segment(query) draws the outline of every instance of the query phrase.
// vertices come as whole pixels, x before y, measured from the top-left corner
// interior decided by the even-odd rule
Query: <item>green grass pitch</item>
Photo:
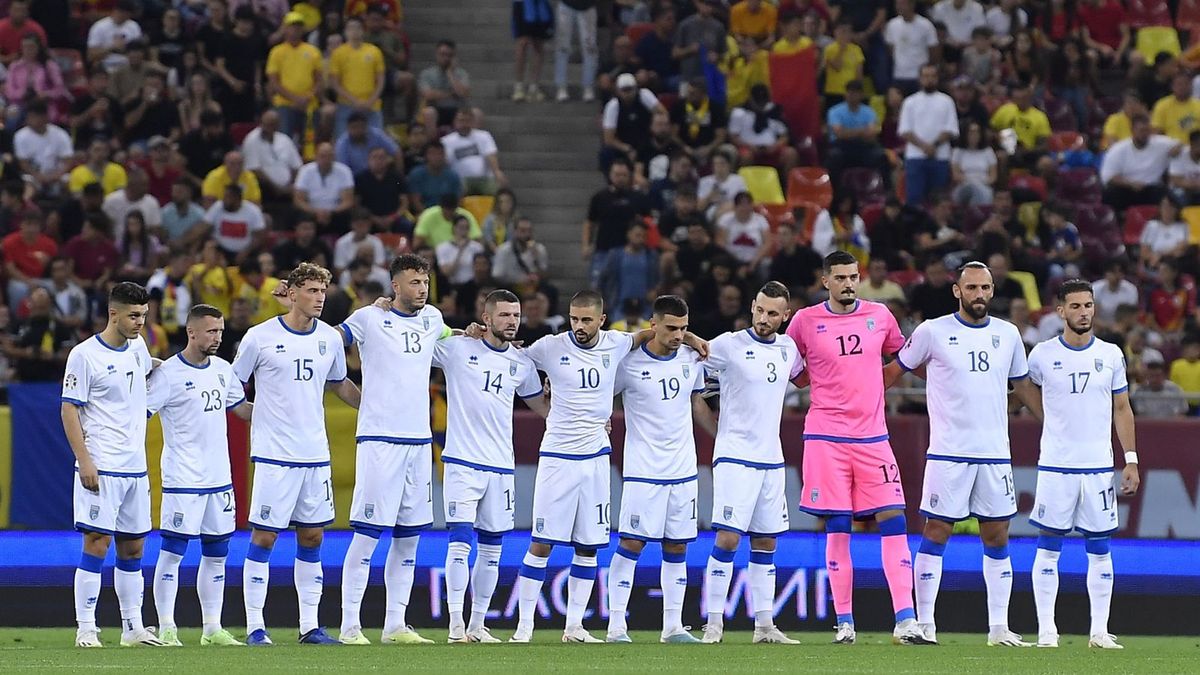
[[[1010,673],[1195,673],[1200,667],[1200,637],[1124,637],[1125,651],[1088,650],[1084,636],[1064,636],[1059,649],[986,648],[983,635],[939,634],[940,647],[898,647],[890,644],[890,634],[861,634],[855,646],[831,646],[832,632],[793,634],[803,645],[750,645],[751,633],[729,633],[721,645],[661,645],[655,632],[633,632],[633,645],[564,645],[559,642],[560,632],[548,627],[536,631],[534,644],[314,647],[291,644],[294,629],[272,629],[276,645],[270,648],[198,647],[199,630],[180,630],[184,648],[120,648],[117,628],[103,629],[104,649],[86,650],[73,648],[74,629],[0,629],[0,664],[5,672],[75,672],[87,670],[214,673],[406,671],[447,673],[538,672],[572,673],[581,671],[726,673],[755,672],[828,673],[940,673],[1000,675]],[[424,636],[444,641],[444,629],[423,629]],[[494,634],[506,640],[511,630],[499,629]],[[371,629],[367,635],[376,640],[379,631]]]

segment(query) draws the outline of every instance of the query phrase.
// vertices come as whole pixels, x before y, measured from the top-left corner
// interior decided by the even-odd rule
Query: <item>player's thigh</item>
[[[423,528],[432,525],[433,519],[432,460],[430,444],[402,446],[406,459],[404,470],[403,489],[395,525],[406,528]]]
[[[160,529],[162,534],[169,534],[182,538],[194,538],[199,536],[201,528],[205,515],[207,494],[163,492],[160,505]]]
[[[681,543],[694,541],[697,536],[698,480],[691,480],[686,482],[669,485],[669,497],[667,502],[666,519],[663,535],[663,543]]]
[[[747,533],[751,536],[775,536],[783,533],[790,529],[788,510],[785,488],[787,470],[783,468],[757,470],[763,474],[760,485],[757,502],[753,510]]]
[[[152,527],[150,484],[148,476],[141,476],[134,478],[123,477],[118,479],[122,483],[119,491],[123,493],[117,507],[115,532],[119,535],[136,536],[144,536],[149,533]]]
[[[588,547],[603,548],[609,544],[611,509],[610,463],[608,454],[598,457],[579,461],[581,478],[579,487],[574,526],[571,539],[572,543]]]
[[[970,499],[970,514],[980,520],[1008,520],[1015,516],[1017,511],[1016,494],[1013,483],[1011,464],[1006,463],[998,464],[980,464],[976,473]]]
[[[1073,530],[1076,524],[1076,516],[1079,506],[1082,478],[1082,474],[1071,474],[1059,472],[1038,471],[1034,506],[1028,522],[1040,529],[1064,535]]]
[[[540,457],[535,482],[532,511],[533,523],[532,539],[537,542],[555,544],[570,544],[580,500],[579,495],[584,478],[579,461],[550,457]]]
[[[1116,501],[1116,490],[1113,472],[1104,472],[1100,473],[1081,474],[1079,504],[1075,524],[1077,530],[1086,536],[1112,535],[1119,528],[1118,511]]]
[[[290,524],[299,527],[323,527],[332,523],[335,516],[331,467],[327,465],[299,469],[302,473],[301,488]]]
[[[891,445],[886,441],[853,445],[848,457],[853,469],[852,503],[855,516],[864,516],[887,510],[904,510],[906,503],[898,466]]]
[[[351,504],[350,521],[352,525],[373,527],[381,529],[391,528],[395,523],[399,512],[408,457],[404,451],[407,446],[377,441],[360,441],[356,447],[355,481]]]
[[[713,530],[729,530],[743,534],[748,531],[762,487],[765,471],[730,462],[720,462],[712,468],[713,495],[711,523]]]
[[[254,466],[249,522],[254,528],[273,531],[282,531],[289,527],[303,488],[304,478],[304,468],[281,466],[260,462],[256,462]]]
[[[800,510],[817,515],[829,515],[850,514],[853,509],[852,496],[853,474],[850,459],[838,443],[822,440],[810,439],[804,441],[804,451],[802,463],[803,484],[799,506]]]
[[[965,462],[957,462],[942,460],[927,460],[924,473],[920,513],[928,518],[952,522],[967,519],[970,515],[972,488],[979,465]]]
[[[236,504],[234,490],[230,488],[204,495],[203,517],[200,526],[200,534],[204,537],[224,537],[232,534],[236,528]]]
[[[488,472],[480,472],[486,482],[486,488],[482,496],[478,501],[474,521],[475,527],[478,531],[490,534],[500,534],[510,532],[514,527],[515,495],[515,479],[513,474]]]
[[[98,490],[93,492],[84,488],[80,482],[78,471],[73,476],[73,513],[75,528],[81,531],[90,531],[110,535],[115,533],[118,509],[124,492],[123,486],[117,477],[102,475],[98,476]]]
[[[443,486],[444,515],[447,524],[456,523],[464,523],[475,525],[480,502],[487,490],[488,480],[485,472],[457,464],[447,463],[444,465]]]
[[[618,533],[622,538],[635,539],[646,541],[660,541],[664,536],[671,486],[638,481],[626,481],[623,486],[618,521]]]

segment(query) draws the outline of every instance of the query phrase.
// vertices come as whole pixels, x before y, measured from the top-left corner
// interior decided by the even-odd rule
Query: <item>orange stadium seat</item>
[[[796,206],[806,203],[814,203],[819,205],[823,208],[828,208],[832,204],[833,194],[832,182],[827,171],[821,167],[796,167],[791,170],[788,179],[787,201],[791,205]]]

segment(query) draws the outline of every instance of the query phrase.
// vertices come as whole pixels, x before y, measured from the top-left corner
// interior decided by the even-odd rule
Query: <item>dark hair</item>
[[[256,256],[249,256],[239,264],[239,272],[243,277],[251,275],[261,274],[262,270],[261,265]]]
[[[451,39],[445,39],[445,38],[438,41],[436,47],[440,48],[444,46],[454,50],[458,49],[455,41]]]
[[[790,301],[790,293],[785,285],[777,281],[769,281],[761,287],[758,293],[764,295],[769,298],[782,298],[786,301]]]
[[[351,112],[347,119],[347,124],[358,123],[366,123],[367,119],[366,115],[362,111],[356,110]]]
[[[836,250],[826,255],[823,261],[823,272],[827,275],[831,273],[833,267],[837,265],[857,265],[858,261],[851,253],[841,250]]]
[[[202,318],[202,317],[223,318],[223,312],[218,308],[208,304],[198,304],[192,306],[188,313],[187,322]]]
[[[627,157],[621,156],[617,156],[612,159],[609,166],[609,171],[611,171],[612,167],[616,165],[621,165],[628,169],[632,172],[634,168],[633,164]]]
[[[656,298],[653,304],[652,310],[654,315],[658,317],[667,316],[683,317],[689,315],[689,309],[687,303],[682,297],[675,295],[663,295]]]
[[[133,282],[126,281],[115,284],[109,294],[109,304],[136,305],[144,305],[149,303],[149,294],[146,289],[142,286]]]
[[[361,207],[355,207],[350,211],[351,221],[370,221],[372,217],[371,213],[368,209]]]
[[[1118,257],[1109,260],[1105,266],[1105,271],[1118,271],[1122,274],[1126,274],[1126,266],[1124,260]]]
[[[496,289],[487,294],[485,301],[485,306],[492,309],[496,304],[501,302],[512,303],[519,303],[520,301],[516,295],[510,291],[505,289]]]
[[[1092,286],[1089,282],[1076,278],[1065,280],[1059,287],[1056,295],[1059,305],[1065,303],[1067,296],[1073,293],[1086,292],[1094,296],[1094,291]]]
[[[570,303],[570,307],[593,307],[602,313],[604,310],[604,301],[602,296],[599,292],[590,289],[586,289],[578,292],[572,296]]]
[[[131,247],[136,243],[140,248],[141,254],[148,257],[152,254],[151,237],[144,213],[138,209],[132,209],[125,216],[125,231],[122,240],[121,252],[124,258],[129,259],[131,252]],[[141,222],[141,229],[134,241],[130,234],[128,225],[133,218]]]
[[[225,188],[225,192],[227,193],[231,192],[235,194],[239,197],[243,197],[243,191],[241,187],[238,183],[229,183]]]
[[[652,13],[652,20],[656,21],[669,13],[673,15],[675,14],[675,10],[671,3],[663,3],[657,4]]]
[[[428,261],[419,255],[411,253],[397,255],[392,261],[389,268],[390,276],[394,278],[402,272],[406,270],[411,270],[421,273],[429,274],[430,268]]]
[[[439,141],[435,141],[426,144],[422,151],[422,156],[426,156],[431,150],[438,150],[444,152],[444,147]]]
[[[1131,126],[1137,124],[1142,123],[1149,124],[1150,122],[1149,116],[1143,113],[1139,113],[1132,116],[1130,120]]]
[[[859,79],[854,79],[849,81],[846,85],[846,91],[864,92],[863,81]]]
[[[742,191],[737,193],[734,197],[733,202],[735,205],[743,202],[747,202],[751,204],[754,202],[753,197],[750,192],[746,191]]]
[[[443,208],[457,209],[459,205],[459,199],[457,195],[451,192],[440,195],[438,202],[440,207]]]
[[[223,124],[224,120],[222,113],[211,109],[207,109],[201,112],[199,119],[201,126],[211,126]]]
[[[40,98],[35,98],[26,105],[26,115],[38,114],[44,116],[48,114],[48,107],[46,101]]]

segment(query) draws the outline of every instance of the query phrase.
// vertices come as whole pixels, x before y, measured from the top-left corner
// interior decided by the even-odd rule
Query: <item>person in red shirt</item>
[[[29,17],[29,10],[30,0],[12,0],[8,17],[0,20],[0,62],[6,66],[18,58],[21,52],[21,41],[27,34],[34,34],[40,38],[40,44],[46,45],[48,41],[45,31],[42,26]]]
[[[58,250],[57,242],[42,232],[43,222],[41,214],[36,212],[29,212],[23,216],[19,231],[7,235],[0,243],[0,251],[3,255],[5,272],[8,279],[7,290],[8,302],[11,307],[20,303],[34,286],[45,285],[48,281],[46,277],[47,266]]]
[[[75,262],[75,277],[78,284],[87,291],[90,300],[104,297],[106,293],[105,287],[120,262],[120,253],[107,234],[109,227],[107,217],[102,214],[93,214],[84,220],[81,232],[64,245],[64,254]]]
[[[1196,292],[1194,284],[1189,278],[1180,278],[1177,263],[1171,259],[1162,259],[1158,266],[1159,285],[1148,296],[1149,322],[1152,328],[1163,332],[1174,333],[1182,330],[1187,316],[1196,310]]]
[[[149,141],[147,155],[137,160],[136,164],[144,170],[149,180],[148,193],[159,201],[160,206],[166,206],[171,200],[173,184],[182,176],[182,172],[171,163],[171,144],[164,136],[154,136]]]
[[[1126,12],[1120,0],[1084,0],[1077,9],[1077,14],[1080,25],[1080,34],[1089,50],[1094,50],[1104,63],[1117,65],[1125,63],[1131,47],[1131,32],[1127,22]]]

